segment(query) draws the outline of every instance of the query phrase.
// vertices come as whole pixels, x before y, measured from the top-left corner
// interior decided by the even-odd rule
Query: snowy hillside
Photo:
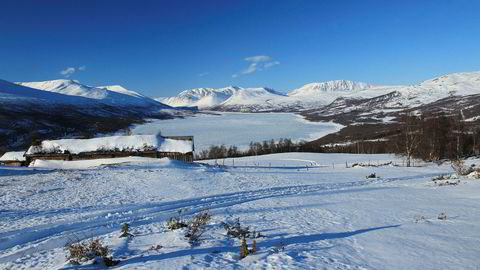
[[[119,262],[115,269],[323,269],[359,270],[370,269],[475,270],[478,265],[480,249],[480,219],[479,180],[464,177],[456,186],[437,186],[431,179],[435,176],[453,173],[450,165],[423,164],[419,167],[398,167],[390,165],[377,167],[360,166],[346,168],[345,163],[382,164],[388,162],[402,164],[393,155],[380,155],[288,153],[234,159],[226,159],[224,168],[202,164],[189,164],[165,159],[129,158],[77,161],[46,161],[35,164],[36,168],[0,168],[0,269],[97,269],[92,260],[76,265],[67,262],[65,244],[73,240],[98,239],[111,250],[110,255]],[[191,247],[185,236],[186,229],[169,230],[165,223],[171,218],[179,215],[186,220],[206,209],[213,215],[197,245]],[[256,240],[257,251],[243,259],[239,258],[240,240],[227,235],[222,222],[234,222],[237,217],[242,225],[261,234]],[[120,238],[120,228],[125,223],[129,223],[130,238]],[[379,178],[364,178],[374,172]],[[471,160],[467,162],[478,164],[480,160]],[[247,240],[251,249],[252,239]]]
[[[30,145],[32,136],[43,138],[57,138],[61,136],[76,136],[89,134],[91,136],[98,132],[103,133],[115,132],[135,123],[142,123],[147,118],[169,119],[179,115],[188,115],[192,113],[175,109],[134,92],[118,87],[110,87],[110,89],[84,86],[74,81],[59,80],[33,83],[25,83],[17,84],[6,81],[0,79],[0,140],[0,148],[5,148],[9,150],[22,149]],[[28,85],[36,88],[26,87]]]
[[[81,84],[77,81],[71,80],[50,80],[52,81],[30,82],[20,82],[16,84],[32,88],[67,95],[84,97],[96,100],[105,104],[117,106],[148,106],[167,107],[159,102],[139,94],[133,91],[128,90],[120,86],[112,86],[94,87]]]

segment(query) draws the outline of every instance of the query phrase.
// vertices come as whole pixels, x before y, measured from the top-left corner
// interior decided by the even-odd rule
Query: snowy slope
[[[133,91],[128,90],[120,86],[112,86],[94,87],[81,84],[77,81],[71,80],[50,80],[52,81],[30,82],[20,82],[17,84],[36,89],[52,92],[73,96],[79,96],[97,100],[98,101],[105,104],[117,106],[149,106],[168,107],[159,102],[139,94]]]
[[[15,84],[4,80],[0,80],[0,103],[18,103],[18,107],[19,106],[25,105],[24,102],[32,103],[51,104],[57,103],[66,104],[72,104],[85,105],[94,104],[95,102],[88,98],[76,96],[72,96],[54,92],[49,92],[31,88],[26,86]]]
[[[479,262],[480,242],[480,181],[462,177],[460,185],[439,187],[433,184],[432,177],[453,172],[450,165],[424,164],[420,167],[344,167],[352,162],[379,164],[391,161],[402,164],[392,155],[377,155],[289,153],[235,159],[235,167],[231,159],[226,160],[225,167],[181,163],[164,159],[128,158],[113,160],[40,162],[38,165],[62,170],[35,168],[0,169],[0,269],[95,269],[102,267],[87,261],[78,266],[66,262],[64,245],[71,240],[99,239],[112,250],[111,255],[121,261],[114,269],[329,269],[352,270],[415,269],[476,270]],[[183,218],[188,219],[207,208],[213,216],[198,246],[191,247],[184,236],[185,230],[170,231],[166,227],[165,222],[182,210]],[[228,236],[221,223],[236,220],[264,236],[257,238],[257,252],[243,259],[239,258],[240,240]],[[120,238],[120,225],[129,223],[133,238]],[[374,172],[382,178],[366,179],[365,176]],[[446,213],[447,220],[438,220],[440,213]],[[468,161],[478,164],[479,160]]]
[[[120,85],[111,85],[109,86],[98,86],[98,88],[101,88],[115,92],[116,92],[129,95],[131,96],[140,97],[144,97],[144,96],[137,92],[130,90],[127,89]]]

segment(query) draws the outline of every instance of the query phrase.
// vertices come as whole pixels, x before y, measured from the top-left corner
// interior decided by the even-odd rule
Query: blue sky
[[[65,78],[74,79],[89,85],[119,84],[151,96],[170,96],[184,89],[198,87],[249,86],[268,86],[284,92],[310,82],[343,79],[357,80],[375,84],[411,84],[440,75],[455,72],[480,70],[480,0],[395,1],[353,0],[239,1],[227,0],[125,1],[119,0],[83,1],[63,0],[21,1],[0,0],[0,78],[11,81],[33,81]]]

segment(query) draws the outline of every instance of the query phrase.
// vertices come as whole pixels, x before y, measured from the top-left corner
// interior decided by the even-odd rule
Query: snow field
[[[121,259],[118,269],[202,269],[207,268],[244,269],[475,269],[479,265],[480,237],[479,180],[463,179],[459,186],[434,187],[429,180],[434,176],[451,172],[449,165],[423,164],[426,166],[409,168],[390,166],[345,168],[345,161],[367,163],[402,162],[390,155],[364,155],[289,153],[237,159],[239,163],[247,162],[247,166],[215,166],[164,161],[131,160],[126,163],[93,168],[61,170],[5,169],[0,172],[0,225],[0,269],[73,269],[77,267],[65,262],[64,244],[71,239],[99,238],[112,249],[114,258]],[[163,223],[176,214],[179,209],[186,210],[185,218],[208,208],[213,217],[199,246],[191,248],[180,230],[168,231]],[[257,239],[258,252],[239,261],[239,241],[228,238],[221,222],[239,217],[242,225],[249,226],[267,237]],[[131,225],[132,239],[118,238],[121,224],[126,222]],[[368,179],[364,178],[373,171],[382,178]],[[447,221],[438,220],[437,215],[444,212],[448,215]],[[419,215],[426,217],[417,223],[414,217]],[[158,250],[149,250],[156,245],[164,246]],[[85,265],[80,268],[95,269],[93,265]],[[273,166],[252,165],[269,163]],[[57,164],[57,169],[66,165]],[[324,166],[332,163],[336,166]]]

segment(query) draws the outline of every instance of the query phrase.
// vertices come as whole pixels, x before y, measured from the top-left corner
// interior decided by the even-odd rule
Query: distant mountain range
[[[252,112],[265,111],[300,111],[314,109],[329,105],[333,102],[339,103],[343,100],[351,100],[368,99],[378,97],[389,97],[384,103],[386,107],[401,108],[424,105],[450,96],[462,96],[480,93],[480,72],[468,72],[464,73],[455,73],[428,80],[416,85],[371,85],[367,83],[341,80],[313,83],[308,84],[284,94],[268,88],[244,88],[233,86],[218,89],[212,88],[199,88],[182,91],[178,96],[156,99],[170,106],[195,106],[201,109],[224,111],[248,111]]]

